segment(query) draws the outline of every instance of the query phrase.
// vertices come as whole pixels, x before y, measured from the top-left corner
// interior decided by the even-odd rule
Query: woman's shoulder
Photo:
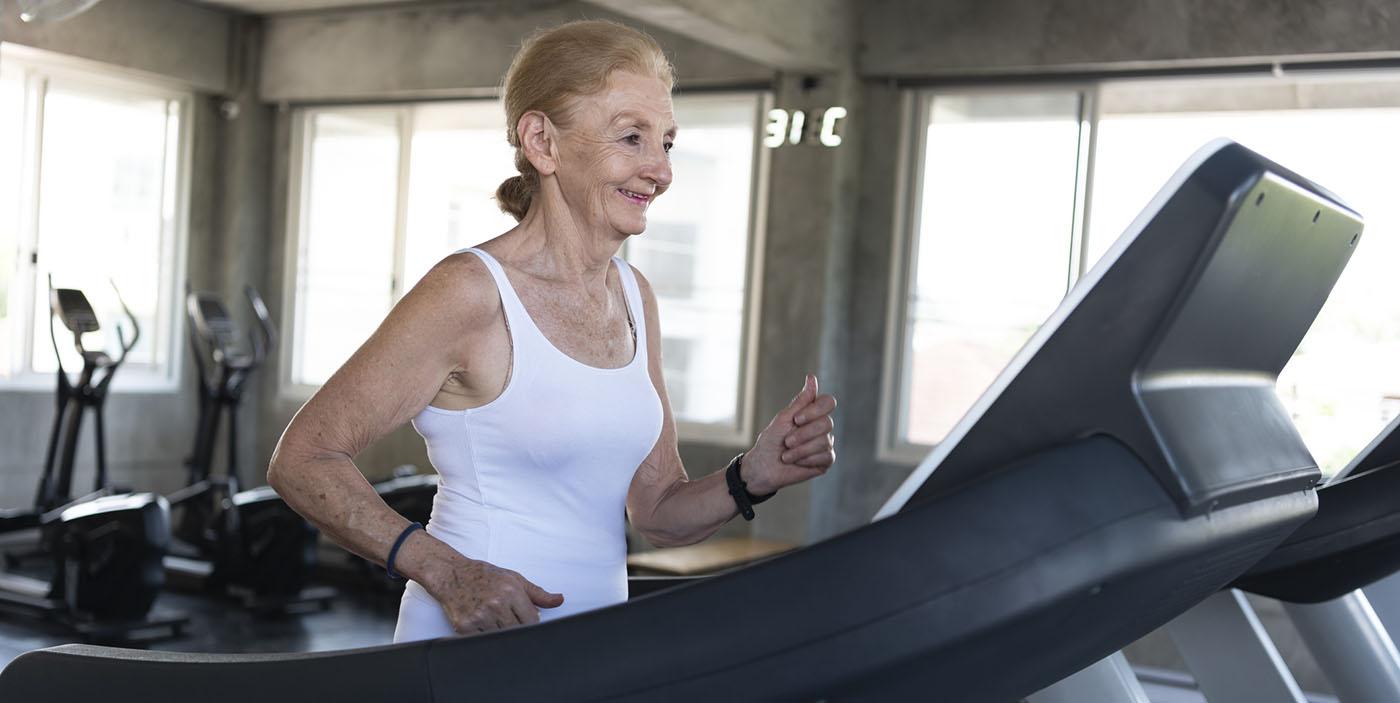
[[[406,307],[413,314],[420,314],[439,319],[447,318],[468,326],[489,324],[499,315],[500,303],[495,281],[488,267],[482,259],[469,251],[463,250],[445,257],[430,269],[404,298],[399,307]]]
[[[632,275],[636,282],[640,293],[644,301],[649,305],[654,305],[655,301],[655,295],[649,280],[646,277],[636,266],[627,261],[623,260],[624,265],[631,271]]]
[[[631,271],[636,282],[639,294],[643,304],[644,313],[648,322],[648,330],[654,330],[658,314],[658,304],[654,291],[650,282],[640,270],[629,262],[623,262]]]

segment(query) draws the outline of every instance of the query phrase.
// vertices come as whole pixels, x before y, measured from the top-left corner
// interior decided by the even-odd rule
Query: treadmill
[[[1400,507],[1394,498],[1400,495],[1400,420],[1396,418],[1355,458],[1318,490],[1319,509],[1317,516],[1288,538],[1281,546],[1249,570],[1235,585],[1239,588],[1288,602],[1317,603],[1332,600],[1400,571]]]
[[[1394,500],[1400,488],[1400,418],[1395,419],[1345,467],[1318,490],[1319,514],[1235,582],[1234,587],[1283,601],[1283,607],[1341,700],[1400,700],[1400,653],[1371,601],[1372,594],[1362,590],[1400,570],[1400,509]],[[1255,649],[1268,648],[1267,635],[1258,634],[1242,643]],[[1258,667],[1258,676],[1284,678],[1289,674]]]
[[[1319,472],[1273,390],[1274,380],[1320,309],[1359,238],[1361,219],[1329,193],[1237,144],[1217,140],[1195,154],[1037,332],[961,422],[880,510],[872,524],[761,563],[548,623],[486,634],[345,651],[291,654],[186,654],[68,645],[25,653],[0,672],[0,699],[145,701],[153,690],[200,690],[207,701],[300,701],[305,699],[425,701],[508,698],[512,700],[1017,700],[1104,658],[1235,580],[1316,513]]]

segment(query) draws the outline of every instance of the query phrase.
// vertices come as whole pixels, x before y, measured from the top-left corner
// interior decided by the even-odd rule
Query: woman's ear
[[[538,111],[531,111],[523,114],[517,124],[517,135],[523,148],[526,157],[541,176],[552,175],[557,169],[557,132],[553,124],[546,115]]]

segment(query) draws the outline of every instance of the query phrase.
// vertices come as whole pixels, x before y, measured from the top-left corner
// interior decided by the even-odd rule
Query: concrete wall
[[[13,4],[7,2],[0,16],[0,40],[85,58],[178,80],[205,92],[223,92],[228,84],[228,53],[234,38],[230,21],[232,13],[208,6],[171,0],[107,0],[78,15],[60,22],[31,24],[20,21]]]
[[[271,102],[355,101],[494,94],[522,39],[535,30],[580,18],[619,19],[610,13],[578,2],[532,2],[514,3],[470,3],[411,7],[384,7],[269,18],[262,66],[261,97]],[[772,70],[669,32],[654,32],[677,68],[679,81],[684,86],[765,82],[771,79]]]
[[[226,305],[246,331],[257,325],[244,293],[244,286],[253,285],[266,299],[272,287],[268,256],[272,249],[271,206],[274,196],[272,173],[275,108],[257,100],[259,67],[263,34],[262,19],[243,17],[236,20],[237,40],[231,52],[230,85],[227,97],[219,100],[222,135],[218,166],[221,188],[216,210],[219,238],[210,244],[207,262],[212,275],[207,288],[221,292]],[[262,399],[269,391],[270,369],[264,368],[245,391],[239,419],[239,472],[246,486],[264,484],[268,454],[262,451],[261,430]],[[222,444],[214,466],[224,466]]]
[[[936,76],[1212,65],[1304,57],[1371,57],[1400,55],[1400,7],[1386,0],[1353,0],[1290,2],[1279,0],[1175,0],[1127,0],[1109,3],[1088,0],[954,0],[928,3],[921,0],[877,0],[862,4],[860,71],[867,76],[929,77]]]

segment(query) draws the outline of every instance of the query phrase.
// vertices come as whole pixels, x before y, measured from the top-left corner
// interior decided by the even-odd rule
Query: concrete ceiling
[[[764,65],[788,71],[827,72],[838,69],[853,43],[853,5],[847,0],[623,0],[581,0],[592,6],[658,27]],[[453,0],[193,0],[200,3],[256,15],[270,15],[372,7],[391,7],[410,4],[454,4]],[[532,5],[561,4],[565,0],[454,0],[456,4],[491,7],[497,9],[524,9]]]
[[[414,2],[421,2],[421,0],[198,0],[203,4],[231,9],[246,13],[259,15],[322,10],[337,8],[392,5]]]

